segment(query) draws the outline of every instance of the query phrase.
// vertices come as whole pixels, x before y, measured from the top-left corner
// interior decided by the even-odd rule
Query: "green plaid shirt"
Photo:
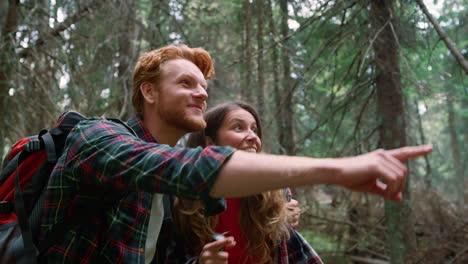
[[[64,152],[54,169],[47,187],[39,240],[39,245],[48,245],[44,253],[40,258],[40,263],[144,263],[144,250],[147,237],[147,232],[153,193],[167,193],[190,199],[203,199],[213,214],[223,209],[223,199],[211,199],[208,194],[224,161],[235,151],[231,147],[210,147],[203,149],[175,148],[157,143],[138,118],[134,117],[126,123],[137,133],[138,139],[123,125],[104,119],[97,119],[82,121],[74,128],[68,137]],[[58,226],[67,226],[50,245],[50,236]]]

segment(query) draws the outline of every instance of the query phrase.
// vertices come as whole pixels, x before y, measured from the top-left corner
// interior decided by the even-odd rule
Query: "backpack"
[[[45,196],[43,191],[47,184],[51,173],[58,159],[62,154],[67,136],[77,123],[88,118],[75,111],[65,111],[51,130],[43,130],[37,135],[21,139],[12,146],[4,162],[4,167],[0,174],[0,263],[37,263],[37,256],[50,245],[57,240],[66,229],[68,223],[64,223],[49,234],[45,243],[38,249],[35,244],[36,239],[39,234],[41,215]],[[125,123],[117,119],[108,119],[120,123],[136,135]]]

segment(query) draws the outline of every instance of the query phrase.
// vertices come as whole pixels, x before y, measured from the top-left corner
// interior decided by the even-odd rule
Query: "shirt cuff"
[[[205,216],[212,216],[221,213],[227,209],[227,207],[226,200],[223,198],[217,198],[219,199],[209,197],[209,198],[204,201],[205,205]]]
[[[202,199],[205,205],[205,215],[208,216],[219,214],[227,209],[226,202],[223,198],[214,198],[208,195],[217,178],[220,170],[223,164],[228,161],[236,149],[229,147],[225,146],[221,147],[217,146],[211,146],[204,148],[203,153],[207,156],[209,156],[216,160],[216,162],[211,163],[212,167],[212,175],[206,178],[206,183],[208,187],[203,191],[206,192],[202,194]]]

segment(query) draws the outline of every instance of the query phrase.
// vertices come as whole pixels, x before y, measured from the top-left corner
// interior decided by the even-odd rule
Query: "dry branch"
[[[441,27],[438,22],[430,13],[425,5],[422,0],[416,0],[416,2],[420,7],[423,12],[434,27],[442,40],[443,40],[447,47],[465,72],[465,74],[468,74],[468,63],[458,49],[455,44],[448,36],[444,30]]]
[[[369,258],[356,256],[350,256],[349,258],[353,261],[357,263],[372,264],[390,264],[388,263],[390,262],[381,260]]]

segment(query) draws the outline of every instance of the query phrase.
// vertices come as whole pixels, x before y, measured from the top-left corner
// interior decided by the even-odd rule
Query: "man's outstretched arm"
[[[432,150],[432,145],[406,147],[390,150],[378,150],[361,155],[343,158],[336,158],[316,159],[312,158],[262,154],[258,154],[236,151],[229,160],[224,164],[210,193],[211,197],[235,197],[246,196],[269,190],[290,187],[320,184],[332,184],[342,186],[354,191],[374,193],[388,199],[398,201],[402,199],[402,192],[406,184],[407,168],[403,163],[410,159],[429,154]]]

